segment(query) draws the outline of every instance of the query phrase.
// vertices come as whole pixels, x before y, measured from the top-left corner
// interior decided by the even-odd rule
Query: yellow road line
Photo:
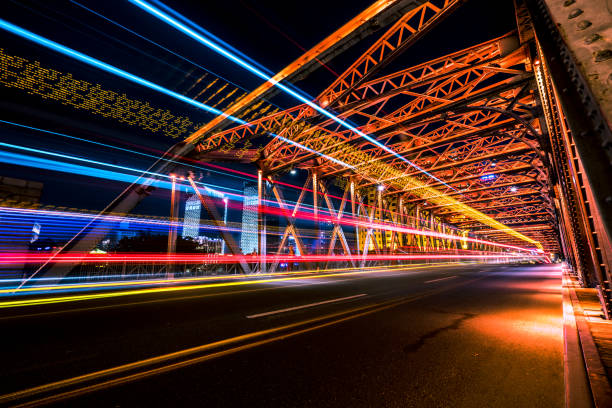
[[[151,365],[165,362],[174,359],[187,356],[219,347],[282,331],[332,318],[350,313],[377,306],[377,305],[362,306],[344,311],[278,327],[254,332],[202,345],[155,357],[150,358],[87,374],[55,382],[0,396],[0,404],[17,399],[55,390],[64,387],[93,380],[115,374]]]
[[[144,367],[165,362],[197,353],[275,333],[331,319],[338,319],[266,339],[257,341],[217,352],[173,363],[160,367],[106,381],[21,404],[15,407],[29,407],[52,403],[69,398],[177,369],[248,349],[269,343],[285,339],[387,309],[417,300],[486,278],[482,276],[464,282],[398,300],[392,300],[371,305],[363,306],[274,328],[250,333],[167,354],[146,359],[91,373],[7,394],[0,396],[0,403],[6,403],[90,381]]]
[[[256,289],[250,289],[235,291],[229,291],[177,297],[156,299],[142,301],[121,303],[117,303],[109,305],[77,308],[45,312],[6,316],[0,317],[0,321],[7,320],[12,320],[22,318],[27,318],[51,315],[89,311],[100,310],[122,307],[174,301],[178,301],[227,295],[240,294],[263,291],[283,289],[288,287],[276,286]],[[298,287],[308,285],[307,283],[291,286],[294,287]]]

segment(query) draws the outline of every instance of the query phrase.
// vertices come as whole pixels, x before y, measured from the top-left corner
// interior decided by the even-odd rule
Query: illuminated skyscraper
[[[191,195],[187,200],[185,206],[185,212],[182,235],[183,238],[188,238],[197,239],[199,235],[200,224],[201,208],[201,203],[199,199],[196,195]]]
[[[242,227],[240,243],[240,248],[244,254],[249,254],[254,251],[258,252],[258,194],[256,185],[249,183],[245,183],[243,195],[244,193],[242,220]]]

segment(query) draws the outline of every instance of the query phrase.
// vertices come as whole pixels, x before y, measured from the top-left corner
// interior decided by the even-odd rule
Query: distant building
[[[244,197],[243,202],[242,226],[240,242],[240,246],[242,253],[247,254],[258,251],[258,195],[257,186],[252,183],[245,183],[243,193]]]
[[[280,245],[281,239],[281,235],[276,231],[280,231],[280,216],[270,214],[272,215],[266,215],[265,219],[265,223],[267,231],[266,240],[266,244],[267,254],[273,254],[277,253]]]
[[[130,227],[130,222],[126,220],[122,220],[119,224],[120,225],[113,230],[114,236],[114,242],[119,242],[121,239],[134,237],[139,233],[136,228],[139,226],[135,226],[133,230]]]
[[[199,235],[200,226],[201,208],[201,203],[197,195],[194,194],[187,199],[185,206],[185,211],[182,234],[182,238],[189,238],[196,239]]]
[[[224,242],[222,238],[212,238],[205,236],[200,236],[194,239],[198,242],[198,249],[206,253],[217,254],[222,253],[223,249],[223,244]]]

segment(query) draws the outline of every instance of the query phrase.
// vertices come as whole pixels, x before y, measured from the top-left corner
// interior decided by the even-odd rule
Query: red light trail
[[[176,263],[180,262],[191,263],[212,263],[227,264],[236,263],[244,260],[250,263],[258,263],[262,261],[269,263],[282,262],[298,263],[303,262],[318,262],[369,261],[387,261],[434,260],[457,260],[502,259],[506,260],[528,258],[543,258],[543,255],[528,255],[512,253],[472,254],[409,254],[369,255],[365,256],[359,255],[303,255],[299,256],[293,255],[231,255],[209,254],[177,254],[133,253],[125,254],[121,253],[107,254],[76,253],[78,254],[57,254],[52,262],[61,263],[72,263],[76,262],[85,263]],[[6,253],[0,260],[0,264],[42,263],[48,259],[48,255],[40,254],[14,253]]]

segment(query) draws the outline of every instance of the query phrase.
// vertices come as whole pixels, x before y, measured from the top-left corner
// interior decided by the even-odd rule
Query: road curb
[[[587,407],[603,408],[612,407],[612,389],[608,380],[606,371],[603,365],[596,345],[593,338],[575,290],[575,286],[568,272],[564,270],[563,277],[564,338],[564,364],[566,407],[570,408]]]

